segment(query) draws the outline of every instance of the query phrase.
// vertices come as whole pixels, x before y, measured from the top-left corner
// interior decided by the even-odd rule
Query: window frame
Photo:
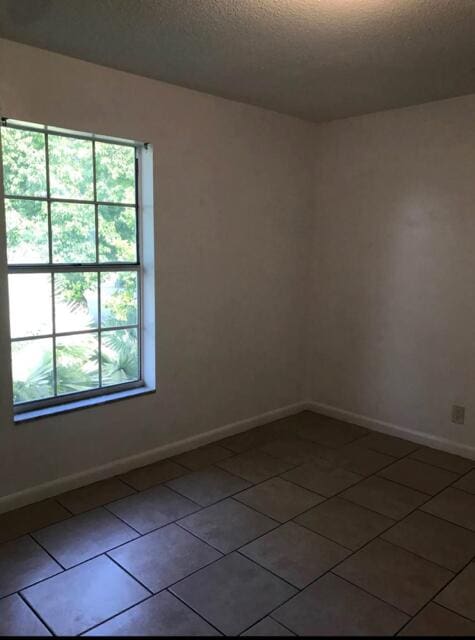
[[[48,255],[49,259],[47,263],[9,264],[7,259],[7,274],[51,274],[51,290],[52,324],[51,333],[17,338],[9,337],[10,353],[14,343],[47,338],[52,339],[53,385],[55,395],[37,400],[14,403],[12,398],[13,414],[17,416],[62,405],[66,405],[103,397],[106,401],[108,396],[145,387],[144,374],[144,321],[143,314],[144,292],[144,270],[142,233],[143,217],[140,195],[142,151],[148,149],[148,144],[112,137],[77,132],[48,125],[36,125],[2,117],[0,126],[44,134],[45,147],[46,196],[26,196],[4,193],[3,185],[0,185],[3,210],[7,200],[26,200],[46,203],[47,209],[48,239]],[[51,197],[50,190],[49,151],[49,135],[60,136],[92,142],[93,186],[93,200],[85,200],[70,198]],[[53,263],[53,240],[51,218],[51,204],[56,203],[88,204],[94,206],[95,228],[95,262],[87,263]],[[88,273],[97,273],[98,318],[96,327],[92,329],[63,332],[56,332],[55,301],[55,274],[68,273]],[[98,345],[98,387],[76,392],[57,395],[56,339],[73,335],[97,335]],[[135,204],[97,200],[96,161],[96,142],[131,147],[135,149]],[[135,212],[136,244],[136,260],[132,262],[99,262],[99,206],[113,206],[133,208]],[[101,327],[101,273],[113,273],[135,271],[137,280],[137,324]],[[137,380],[102,386],[102,369],[101,365],[102,343],[102,334],[110,331],[135,329],[137,333],[138,363],[138,376]],[[3,164],[2,145],[0,145],[0,175]],[[7,235],[4,243],[7,247]]]

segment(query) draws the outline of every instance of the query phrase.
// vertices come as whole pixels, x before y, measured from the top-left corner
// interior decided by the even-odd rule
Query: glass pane
[[[129,381],[134,381],[138,379],[139,375],[139,359],[138,350],[137,329],[106,331],[102,332],[101,358],[102,376],[102,382],[103,386],[123,383]]]
[[[51,338],[44,339],[30,340],[12,343],[12,370],[14,403],[32,401],[53,396],[54,392],[53,373],[53,342]]]
[[[5,208],[7,239],[8,264],[22,264],[45,263],[49,262],[48,223],[47,206],[45,202],[27,200],[5,199]]]
[[[92,145],[91,141],[53,135],[48,136],[50,191],[52,197],[74,199],[93,200],[93,174]]]
[[[58,203],[54,201],[51,205],[52,238],[53,248],[53,263],[90,263],[96,261],[95,231],[95,214],[94,205],[84,204]]]
[[[47,195],[46,188],[45,136],[41,133],[20,130],[6,127],[2,127],[1,135],[2,143],[4,191],[6,195],[38,196],[43,197]]]
[[[10,326],[12,338],[43,335],[52,333],[51,274],[11,274],[8,276],[9,288]]]
[[[135,148],[106,143],[96,142],[95,146],[96,150],[96,179],[97,199],[100,201],[116,203],[135,203]]]
[[[135,262],[137,258],[136,253],[136,215],[135,208],[129,207],[124,207],[101,205],[98,208],[99,244],[99,262]]]
[[[96,328],[98,323],[98,274],[94,272],[79,272],[75,273],[61,273],[55,275],[55,316],[57,333],[87,330]]]
[[[58,395],[83,391],[88,389],[97,388],[99,383],[98,376],[98,339],[97,334],[84,334],[80,335],[57,337],[56,344],[57,386]]]
[[[137,305],[137,272],[117,272],[101,273],[101,327],[108,327],[137,324],[138,320]]]

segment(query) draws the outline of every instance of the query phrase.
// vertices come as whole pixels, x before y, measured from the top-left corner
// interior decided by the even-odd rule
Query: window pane
[[[101,327],[109,327],[136,324],[138,320],[137,305],[137,276],[136,272],[110,272],[108,273],[101,273]]]
[[[93,174],[92,145],[91,141],[53,135],[48,135],[50,191],[52,197],[74,199],[93,200]]]
[[[95,216],[94,205],[84,204],[58,203],[54,201],[51,205],[51,216],[53,251],[53,263],[90,263],[96,261],[95,231]]]
[[[31,340],[12,343],[12,370],[14,403],[32,401],[53,396],[54,392],[53,373],[53,342],[51,338]]]
[[[58,337],[56,343],[57,385],[57,389],[58,395],[83,391],[88,389],[97,388],[99,383],[98,376],[98,338],[97,333]]]
[[[137,380],[139,376],[139,364],[137,330],[135,329],[107,331],[102,332],[101,358],[102,376],[102,383],[104,386],[123,383],[129,381]]]
[[[10,321],[11,338],[16,338],[52,334],[51,274],[10,274],[8,278],[9,286]]]
[[[100,205],[98,208],[99,242],[99,262],[135,262],[137,258],[136,251],[136,215],[135,208]]]
[[[4,192],[8,195],[37,196],[46,197],[46,172],[45,149],[45,134],[2,127],[1,135],[2,145]]]
[[[6,219],[8,264],[15,264],[47,263],[49,259],[48,224],[47,206],[45,202],[27,200],[5,199],[5,213]]]
[[[94,272],[79,272],[77,273],[60,273],[55,275],[55,311],[56,329],[57,333],[87,330],[97,328],[98,320],[98,274]]]
[[[96,150],[96,177],[97,199],[100,201],[118,203],[135,203],[135,148],[106,143],[96,142],[95,146]]]

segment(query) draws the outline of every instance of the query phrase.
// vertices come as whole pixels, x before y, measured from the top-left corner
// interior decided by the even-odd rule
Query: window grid
[[[10,194],[4,194],[4,200],[27,200],[47,203],[48,251],[49,263],[32,264],[8,264],[8,274],[36,274],[43,273],[51,275],[51,295],[52,333],[11,338],[11,343],[19,343],[33,340],[52,339],[53,395],[39,400],[17,403],[13,406],[15,413],[36,409],[113,392],[142,386],[142,286],[140,253],[141,249],[139,241],[140,235],[138,205],[139,201],[138,184],[138,145],[95,136],[77,135],[69,133],[12,124],[2,121],[3,126],[44,134],[45,147],[46,196],[30,196]],[[93,200],[55,197],[51,197],[49,149],[49,135],[72,138],[91,142],[92,146]],[[95,244],[95,262],[87,263],[54,263],[53,258],[53,237],[51,203],[94,204]],[[97,272],[97,326],[91,329],[56,332],[55,286],[55,275],[63,273],[86,273]],[[98,342],[98,386],[83,391],[58,394],[56,338],[79,335],[96,335]],[[96,140],[104,143],[135,148],[135,204],[101,200],[97,200]],[[99,206],[109,206],[133,208],[135,212],[135,262],[100,262]],[[102,327],[101,292],[101,273],[136,272],[136,323],[124,324]],[[103,384],[102,373],[102,334],[120,330],[135,330],[137,335],[138,379],[115,384]]]

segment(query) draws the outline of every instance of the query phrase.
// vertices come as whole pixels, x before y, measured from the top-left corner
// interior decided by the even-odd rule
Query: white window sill
[[[34,410],[17,414],[15,414],[13,419],[14,423],[20,423],[50,417],[57,414],[60,414],[106,404],[117,401],[148,394],[155,392],[155,388],[143,386],[136,388],[117,392],[75,401]]]

